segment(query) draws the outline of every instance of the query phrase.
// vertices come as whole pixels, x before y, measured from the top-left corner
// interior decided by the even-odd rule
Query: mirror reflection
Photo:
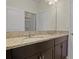
[[[7,0],[7,24],[6,28],[7,26],[6,30],[7,32],[22,31],[51,31],[56,30],[56,10],[54,6],[53,7],[52,2],[51,4],[49,3],[45,0],[19,0],[21,1],[17,0],[11,0],[13,1]]]
[[[36,29],[36,15],[34,13],[26,12],[25,10],[25,31],[35,31]]]

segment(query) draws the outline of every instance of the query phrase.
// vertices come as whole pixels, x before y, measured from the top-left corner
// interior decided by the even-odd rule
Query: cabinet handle
[[[42,59],[40,55],[39,58],[40,59]]]
[[[46,59],[44,58],[46,57],[42,56],[43,59]]]

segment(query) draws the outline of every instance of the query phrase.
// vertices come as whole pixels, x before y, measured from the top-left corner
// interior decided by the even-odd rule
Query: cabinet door
[[[62,59],[62,57],[61,52],[62,54],[61,48],[61,44],[59,44],[55,46],[55,59]]]
[[[47,50],[42,52],[42,56],[41,54],[42,59],[54,59],[52,58],[53,56],[52,48],[51,48]]]
[[[11,52],[12,51],[8,50],[6,52],[6,59],[12,59],[11,56]]]
[[[68,50],[67,44],[67,40],[63,42],[62,45],[62,59],[66,59],[67,53],[67,48]]]
[[[36,54],[31,56],[27,58],[24,59],[41,59],[40,55]]]

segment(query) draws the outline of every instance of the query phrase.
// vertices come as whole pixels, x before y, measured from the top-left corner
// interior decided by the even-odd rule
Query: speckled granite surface
[[[7,51],[9,49],[11,49],[23,46],[28,45],[29,45],[41,42],[49,40],[52,38],[52,39],[57,38],[63,36],[68,35],[68,32],[60,31],[56,32],[52,31],[53,32],[49,31],[47,32],[30,32],[31,36],[32,37],[28,37],[29,32],[8,32],[7,34],[6,43],[6,47]]]

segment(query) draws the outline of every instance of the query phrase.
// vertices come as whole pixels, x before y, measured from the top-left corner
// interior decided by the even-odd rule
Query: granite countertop
[[[56,38],[68,35],[68,32],[55,32],[57,33],[49,34],[44,34],[40,35],[42,34],[36,35],[35,35],[29,38],[29,37],[22,36],[18,37],[12,37],[11,39],[11,37],[6,39],[6,48],[7,50],[20,47],[33,44],[45,41],[50,40],[51,40],[52,37],[52,39]]]

